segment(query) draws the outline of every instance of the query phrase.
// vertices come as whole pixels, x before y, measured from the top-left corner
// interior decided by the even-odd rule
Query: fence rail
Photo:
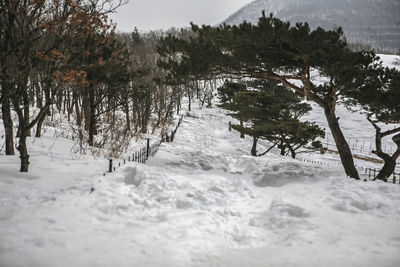
[[[175,129],[169,133],[162,134],[160,140],[150,145],[150,140],[151,139],[147,138],[146,146],[145,146],[136,151],[132,151],[128,158],[118,159],[109,159],[108,164],[108,173],[112,173],[112,172],[116,171],[116,168],[120,167],[128,162],[135,162],[145,164],[149,157],[152,156],[153,158],[158,151],[161,144],[165,142],[170,143],[168,142],[173,142],[177,131],[181,124],[184,116],[181,116]],[[105,175],[106,173],[102,174]]]

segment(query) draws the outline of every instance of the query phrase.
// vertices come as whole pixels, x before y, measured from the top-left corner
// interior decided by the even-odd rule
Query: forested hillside
[[[245,6],[225,20],[224,23],[231,24],[239,24],[245,20],[252,23],[257,23],[259,16],[264,9],[266,14],[273,13],[275,17],[294,23],[301,22],[308,22],[312,28],[321,27],[327,29],[332,29],[336,27],[343,27],[345,34],[349,43],[370,45],[373,48],[394,53],[398,53],[400,48],[400,9],[400,2],[396,0],[337,0],[333,1],[329,0],[256,0]]]

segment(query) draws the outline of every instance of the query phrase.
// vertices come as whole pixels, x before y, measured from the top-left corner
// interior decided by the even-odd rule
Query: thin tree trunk
[[[42,116],[39,120],[37,124],[35,137],[41,138],[39,137],[41,137],[42,127],[44,121],[46,117],[47,116]]]
[[[79,102],[78,97],[74,92],[73,98],[74,98],[73,100],[75,108],[76,116],[76,122],[77,126],[81,126],[82,122],[82,116],[79,106]]]
[[[245,138],[245,133],[244,135],[243,131],[240,131],[240,138]],[[240,126],[242,130],[243,128],[243,121],[241,118],[240,122]]]
[[[93,146],[94,144],[94,136],[96,132],[96,114],[95,116],[96,111],[94,95],[94,91],[93,88],[90,88],[89,95],[89,105],[90,103],[89,110],[89,138],[88,142],[89,146]]]
[[[279,146],[280,150],[280,155],[283,156],[285,155],[285,146],[283,141],[282,139]]]
[[[288,148],[291,154],[291,156],[294,160],[296,157],[296,152],[293,148],[293,147],[289,145]]]
[[[10,100],[9,99],[5,92],[6,92],[7,89],[3,87],[3,91],[2,94],[3,94],[1,103],[2,115],[5,132],[5,147],[6,155],[14,155],[15,153],[14,149],[13,132],[13,122],[11,116]]]
[[[125,103],[125,108],[126,124],[126,130],[129,131],[131,130],[130,122],[129,109],[129,103]]]
[[[191,111],[191,94],[189,91],[188,96],[189,100],[188,107],[189,111]]]
[[[253,137],[253,142],[251,150],[251,155],[253,156],[257,156],[257,147],[258,137],[254,136]]]

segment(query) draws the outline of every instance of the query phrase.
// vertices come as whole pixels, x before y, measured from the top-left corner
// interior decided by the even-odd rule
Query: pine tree
[[[400,72],[394,69],[384,68],[381,63],[377,61],[376,63],[371,65],[366,68],[363,74],[358,76],[357,79],[353,80],[353,84],[359,84],[352,89],[346,92],[348,97],[347,103],[350,108],[354,106],[358,107],[361,106],[366,114],[367,119],[375,129],[375,148],[372,152],[384,161],[383,167],[375,178],[376,179],[387,181],[388,177],[395,171],[396,161],[400,156],[400,128],[398,125],[400,121]],[[389,152],[382,149],[382,139],[391,136],[392,141],[397,145],[395,150],[390,156]],[[384,125],[387,130],[382,130]],[[394,126],[389,129],[388,125]]]
[[[324,132],[317,125],[307,122],[300,121],[301,117],[305,115],[312,108],[308,104],[303,102],[301,98],[284,86],[278,85],[276,81],[254,80],[250,82],[244,83],[225,82],[225,84],[218,89],[223,108],[232,111],[229,115],[243,122],[237,125],[233,124],[233,128],[245,134],[253,137],[253,145],[251,151],[252,156],[260,156],[270,151],[273,147],[278,146],[281,151],[281,155],[285,155],[289,152],[294,159],[298,149],[308,146],[315,150],[322,150],[322,144],[318,141],[314,140],[319,137],[324,137]],[[269,141],[273,144],[268,150],[260,154],[257,154],[257,143],[260,138]]]
[[[174,62],[175,69],[185,69],[189,71],[194,71],[201,75],[205,73],[229,77],[275,80],[280,82],[295,92],[320,106],[323,110],[336,145],[342,164],[347,175],[352,178],[359,179],[359,175],[354,163],[352,153],[339,125],[339,119],[336,115],[336,106],[338,102],[345,94],[346,90],[353,89],[352,80],[363,72],[366,66],[370,65],[374,60],[374,54],[363,52],[353,52],[348,47],[341,28],[334,30],[326,30],[319,28],[311,31],[307,23],[298,23],[294,26],[271,16],[267,17],[263,14],[256,25],[245,22],[237,26],[223,25],[217,27],[192,25],[195,36],[188,40],[183,40],[170,36],[165,39],[166,50],[170,54],[180,54],[180,60]],[[320,76],[321,80],[315,81],[313,78],[316,74]],[[166,58],[165,61],[171,64],[172,58]]]

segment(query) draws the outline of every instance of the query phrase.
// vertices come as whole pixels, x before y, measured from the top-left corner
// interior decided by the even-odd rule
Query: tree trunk
[[[253,156],[257,156],[257,147],[258,137],[254,136],[253,137],[253,142],[251,150],[251,155]]]
[[[400,156],[400,134],[398,134],[392,137],[392,140],[396,143],[397,147],[397,148],[393,155],[391,156],[388,154],[383,152],[381,148],[381,139],[382,137],[379,131],[377,129],[376,138],[377,151],[373,151],[373,153],[377,155],[379,157],[384,160],[384,165],[374,180],[376,179],[381,180],[387,182],[387,180],[393,173],[395,171],[396,163],[397,158]]]
[[[78,97],[74,92],[74,97],[73,95],[74,100],[73,100],[75,108],[76,116],[76,122],[77,126],[81,126],[82,122],[82,115],[80,111],[79,105],[79,101]]]
[[[243,131],[240,131],[240,138],[245,138],[245,133],[244,135]],[[243,120],[240,120],[240,128],[243,129]]]
[[[2,105],[1,110],[2,108],[2,115],[5,132],[5,147],[6,155],[14,155],[15,153],[14,149],[13,132],[13,124],[12,120],[11,115],[10,101],[8,97],[5,93],[6,90],[3,86],[3,90],[2,94],[3,94],[1,103]]]
[[[85,91],[82,97],[82,105],[81,112],[83,113],[84,123],[84,127],[85,131],[89,131],[90,125],[90,104],[88,98],[89,97],[85,94],[87,93]]]
[[[191,111],[191,94],[189,91],[188,96],[189,101],[188,106],[188,110]]]
[[[359,180],[360,178],[357,170],[355,167],[353,158],[352,153],[344,136],[339,126],[338,119],[335,114],[334,108],[325,107],[324,110],[327,121],[335,142],[340,158],[346,174],[350,177]]]
[[[283,156],[285,155],[285,146],[283,140],[281,140],[280,145],[277,147],[280,148],[280,155]]]
[[[385,155],[377,155],[384,160],[384,165],[374,180],[379,179],[377,180],[382,180],[386,182],[390,176],[395,170],[396,165],[396,161],[391,158],[388,154],[384,153],[379,153]]]
[[[94,144],[94,136],[96,132],[96,109],[95,105],[94,92],[93,88],[90,88],[89,95],[89,138],[88,142],[89,146],[93,146]]]
[[[126,130],[129,131],[131,130],[130,122],[129,109],[129,103],[125,103],[124,108],[126,119]]]
[[[296,152],[293,148],[292,146],[288,145],[288,148],[291,154],[291,156],[294,160],[296,157]]]
[[[36,137],[40,138],[41,136],[42,126],[44,121],[46,117],[45,115],[43,116],[39,119],[37,124],[35,137]]]
[[[24,116],[25,120],[26,120],[25,125],[28,125],[29,123],[30,118],[30,114],[29,99],[28,92],[26,89],[23,95],[24,112]],[[31,136],[31,132],[29,128],[26,133],[26,136]]]
[[[28,172],[29,162],[29,157],[27,149],[26,141],[27,133],[26,129],[22,129],[21,134],[19,138],[19,144],[17,148],[17,149],[20,153],[21,164],[20,167],[20,172]]]

